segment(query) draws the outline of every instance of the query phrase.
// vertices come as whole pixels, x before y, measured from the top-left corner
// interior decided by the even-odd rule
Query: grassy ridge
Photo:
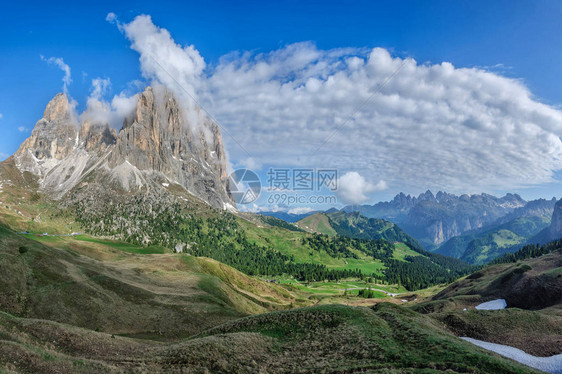
[[[105,245],[120,251],[122,251],[140,254],[157,254],[170,253],[170,250],[160,246],[150,246],[144,247],[121,241],[115,240],[95,238],[87,235],[77,235],[72,237],[74,240]],[[63,244],[67,241],[66,237],[50,236],[46,236],[31,234],[25,235],[25,236],[37,241],[44,243],[54,244],[59,243]]]
[[[308,301],[300,298],[281,286],[262,282],[249,277],[223,264],[218,265],[213,260],[178,254],[139,254],[146,250],[142,247],[132,248],[127,244],[90,238],[32,236],[34,240],[15,233],[0,225],[0,256],[3,270],[0,275],[0,309],[22,317],[44,318],[102,331],[137,336],[165,337],[169,339],[188,336],[221,322],[241,316],[294,305],[306,305]]]
[[[307,230],[308,231],[315,232],[331,236],[337,235],[336,231],[330,224],[329,219],[326,214],[322,213],[316,213],[312,215],[304,218],[297,222],[298,226]]]
[[[508,307],[513,307],[534,310],[558,310],[562,305],[562,285],[560,281],[562,264],[562,241],[555,241],[546,246],[548,250],[538,257],[523,258],[534,253],[540,254],[536,247],[532,245],[533,251],[521,250],[522,261],[508,261],[488,266],[481,269],[467,277],[462,278],[451,284],[434,296],[432,301],[418,305],[417,310],[424,312],[439,312],[471,308],[482,302],[501,298],[506,300]]]
[[[46,321],[17,318],[4,313],[0,314],[0,332],[3,342],[0,346],[0,367],[30,372],[153,372],[211,372],[215,373],[252,372],[284,373],[291,372],[313,373],[320,372],[414,372],[531,373],[535,371],[480,349],[447,333],[432,319],[391,304],[381,304],[371,308],[330,305],[263,314],[229,322],[203,332],[199,336],[178,342],[157,344],[151,341],[140,341]]]
[[[412,248],[419,250],[424,248],[412,237],[395,224],[386,220],[366,217],[357,212],[348,213],[341,211],[326,214],[328,218],[330,225],[338,235],[361,239],[383,239],[392,243],[397,242],[402,242],[407,244]]]

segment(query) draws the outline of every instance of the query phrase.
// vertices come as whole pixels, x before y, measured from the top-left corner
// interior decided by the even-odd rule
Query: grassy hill
[[[333,236],[337,234],[336,230],[331,226],[330,221],[327,215],[323,213],[316,213],[298,221],[297,225],[307,231],[312,232]]]
[[[427,316],[383,301],[402,304],[404,296],[414,304],[415,295],[402,295],[407,290],[450,281],[468,271],[460,262],[413,249],[411,245],[379,239],[363,239],[303,232],[255,215],[235,215],[215,211],[171,186],[166,194],[154,195],[155,191],[112,199],[91,198],[55,205],[45,197],[32,192],[34,181],[14,175],[1,193],[0,220],[10,226],[0,225],[0,371],[33,372],[253,372],[261,370],[268,372],[448,371],[457,372],[533,372],[526,368],[470,345],[454,336],[458,331],[435,314]],[[337,271],[352,275],[358,269],[362,276],[325,281]],[[370,290],[371,298],[359,297],[360,290]],[[53,236],[79,231],[87,233],[73,236]],[[353,307],[329,303],[343,303],[373,307]],[[21,231],[29,230],[35,234],[16,233],[11,227]],[[305,281],[310,274],[319,279]],[[174,253],[171,248],[177,248],[184,253]],[[435,288],[419,294],[434,293]]]
[[[120,241],[86,236],[46,236],[16,233],[4,226],[0,226],[0,256],[3,260],[0,278],[0,369],[11,371],[105,372],[136,371],[164,372],[181,371],[243,372],[266,368],[268,372],[304,371],[315,372],[321,370],[342,371],[407,370],[411,369],[483,372],[492,367],[497,372],[532,372],[523,367],[485,352],[457,339],[430,318],[391,304],[377,305],[372,308],[325,305],[270,314],[271,310],[282,310],[310,304],[320,299],[294,286],[268,283],[247,275],[214,260],[173,253],[168,248],[157,246],[138,246]],[[296,239],[302,233],[273,226],[260,228],[245,221],[258,234],[254,240],[273,240],[277,231],[279,247],[294,234]],[[397,257],[413,255],[409,247],[402,245]],[[259,236],[259,230],[270,230],[266,236]],[[239,319],[256,313],[260,316]],[[377,297],[388,297],[377,291]]]
[[[497,260],[502,263],[491,265],[453,283],[433,296],[428,300],[414,306],[414,310],[428,315],[442,323],[453,333],[458,336],[466,336],[485,341],[513,346],[537,356],[549,356],[562,353],[562,346],[559,341],[562,333],[562,247],[559,241],[540,248],[526,248]],[[490,311],[473,309],[477,304],[494,299],[506,299],[507,309]]]
[[[343,236],[361,239],[383,239],[392,243],[397,242],[401,242],[406,243],[412,247],[418,249],[422,249],[421,245],[412,237],[406,233],[393,223],[382,219],[372,218],[368,218],[357,212],[353,212],[347,213],[343,211],[335,211],[337,212],[315,214],[314,216],[319,216],[316,221],[328,220],[323,225],[329,226],[335,234]],[[319,218],[323,215],[326,217]]]
[[[560,280],[562,276],[562,249],[559,245],[555,251],[536,258],[530,258],[522,261],[503,263],[491,265],[453,283],[434,296],[435,305],[440,308],[451,302],[459,301],[463,305],[472,306],[485,301],[501,298],[506,300],[508,307],[515,307],[533,310],[562,305],[562,284]]]
[[[298,226],[309,231],[332,236],[337,235],[361,239],[383,239],[392,243],[397,242],[401,242],[406,243],[415,248],[422,249],[421,245],[413,238],[402,230],[394,223],[382,219],[372,218],[368,218],[357,212],[352,212],[336,211],[328,213],[316,213],[305,218],[297,222]]]
[[[96,330],[131,336],[160,336],[169,339],[192,335],[218,323],[250,314],[307,303],[285,288],[253,279],[230,267],[210,259],[174,254],[161,248],[136,247],[126,243],[81,237],[51,237],[20,235],[16,234],[4,226],[0,226],[0,255],[2,259],[2,271],[0,275],[0,310],[22,317],[48,319]]]
[[[88,330],[50,321],[14,317],[0,312],[0,369],[33,372],[155,372],[211,372],[215,373],[252,372],[284,373],[291,372],[311,373],[322,372],[414,372],[531,373],[535,371],[492,354],[456,338],[443,330],[437,321],[391,304],[381,304],[371,308],[330,305],[263,314],[229,322],[205,331],[192,338],[172,343],[159,343],[149,340],[139,340]]]

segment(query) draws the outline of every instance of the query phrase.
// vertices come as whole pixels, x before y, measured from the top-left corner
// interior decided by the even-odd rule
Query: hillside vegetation
[[[170,253],[152,254],[138,254],[128,245],[120,242],[64,237],[36,237],[16,234],[4,226],[0,226],[0,255],[2,259],[2,271],[0,275],[0,310],[20,317],[48,319],[91,329],[132,336],[151,336],[168,339],[189,336],[222,322],[250,314],[307,303],[283,287],[255,280],[232,268],[209,259]],[[137,246],[138,252],[143,252],[145,248]]]
[[[0,255],[11,260],[4,262],[0,280],[2,292],[0,300],[0,367],[7,370],[38,372],[52,371],[99,372],[139,371],[162,372],[178,371],[251,372],[260,369],[269,372],[288,372],[408,370],[468,372],[533,372],[508,360],[496,357],[454,337],[431,319],[401,307],[385,303],[370,308],[327,305],[241,318],[253,314],[298,307],[315,301],[292,288],[260,281],[214,260],[173,253],[164,247],[136,246],[132,244],[80,235],[72,237],[17,234],[4,226],[0,226]],[[341,238],[363,245],[388,242]],[[411,254],[405,246],[401,255],[407,257]],[[337,239],[319,235],[324,241]],[[271,227],[267,230],[285,230],[278,227]]]
[[[479,271],[450,285],[433,297],[433,301],[420,306],[420,311],[428,312],[467,308],[471,308],[483,302],[496,299],[505,299],[508,307],[512,307],[533,310],[538,310],[550,307],[558,307],[562,301],[562,282],[560,281],[562,272],[561,253],[556,252],[520,263],[502,264],[490,266]]]
[[[496,264],[490,265],[466,277],[455,282],[425,301],[413,306],[414,310],[427,314],[444,324],[453,334],[515,347],[537,356],[550,356],[562,353],[562,277],[562,245],[559,240],[540,247],[533,245],[526,246],[517,252],[505,255],[495,260]],[[506,299],[507,309],[501,310],[474,310],[475,306],[483,302],[497,299]]]
[[[403,242],[416,249],[423,249],[421,245],[412,237],[395,224],[389,221],[375,218],[368,218],[357,212],[347,213],[341,211],[326,214],[330,224],[338,235],[351,237],[361,239],[383,239],[392,243],[397,242]]]
[[[252,372],[282,373],[293,372],[309,373],[328,372],[418,372],[529,373],[533,370],[475,347],[446,333],[431,319],[392,304],[381,304],[371,308],[330,305],[264,314],[233,321],[202,332],[199,336],[173,343],[157,344],[152,341],[141,341],[43,320],[18,318],[5,313],[0,313],[0,367],[10,370],[34,372],[83,372],[87,373],[108,372],[211,372],[215,373]]]
[[[508,307],[516,307],[534,310],[562,304],[562,248],[559,241],[552,244],[550,252],[539,257],[528,259],[524,261],[501,263],[489,266],[453,283],[435,296],[433,300],[442,300],[469,295],[476,295],[483,301],[501,298],[506,300]]]
[[[298,221],[296,225],[310,232],[314,232],[331,236],[333,236],[337,234],[336,230],[331,226],[330,221],[328,217],[325,213],[316,213],[306,217]]]
[[[540,216],[532,216],[528,217],[519,217],[507,222],[485,230],[477,230],[452,238],[443,244],[434,252],[449,256],[462,259],[470,263],[477,264],[482,264],[490,261],[503,254],[513,252],[528,240],[549,225],[550,219]]]
[[[78,189],[75,196],[68,204],[70,210],[74,212],[76,219],[89,234],[109,236],[142,246],[154,245],[178,250],[191,255],[209,257],[229,265],[249,275],[272,276],[290,276],[300,281],[310,282],[326,280],[333,281],[349,278],[373,277],[385,283],[397,283],[411,290],[451,281],[457,277],[468,273],[470,269],[465,263],[431,254],[423,250],[422,256],[400,256],[396,260],[393,253],[395,246],[390,240],[406,240],[408,245],[421,253],[421,248],[410,244],[407,236],[383,236],[387,238],[350,239],[340,235],[333,237],[303,232],[294,226],[289,229],[277,219],[246,214],[238,215],[209,208],[196,200],[183,195],[181,189],[173,189],[171,185],[167,191],[150,191],[145,194],[123,197],[106,197],[103,204],[95,203],[91,194],[82,195]],[[391,223],[385,232],[401,232]]]

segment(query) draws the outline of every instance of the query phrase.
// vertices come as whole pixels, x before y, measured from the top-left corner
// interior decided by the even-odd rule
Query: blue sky
[[[0,92],[0,159],[12,154],[27,136],[42,113],[46,104],[61,88],[62,72],[39,57],[62,57],[72,70],[72,83],[69,87],[70,95],[79,102],[79,110],[83,110],[91,88],[91,80],[98,77],[111,79],[110,97],[130,87],[130,82],[143,78],[139,66],[139,53],[130,48],[131,43],[116,27],[105,20],[108,12],[114,12],[121,22],[129,23],[139,14],[149,14],[154,24],[169,31],[174,41],[180,45],[193,44],[210,70],[219,65],[221,57],[235,51],[249,51],[254,54],[276,51],[297,42],[311,41],[319,51],[327,51],[339,48],[385,48],[394,57],[415,59],[418,64],[441,64],[444,60],[458,67],[476,67],[502,76],[519,80],[531,93],[534,100],[559,109],[562,103],[562,3],[558,1],[380,1],[318,1],[246,2],[214,1],[177,3],[164,1],[112,2],[99,1],[82,4],[75,2],[56,2],[6,3],[0,16],[0,81],[2,85]],[[560,172],[554,172],[555,181],[524,188],[518,183],[512,186],[481,188],[489,192],[518,191],[526,198],[560,196]],[[370,201],[388,198],[402,189],[397,181],[383,191],[370,193]],[[228,151],[236,165],[236,151]],[[415,188],[404,189],[416,193]]]

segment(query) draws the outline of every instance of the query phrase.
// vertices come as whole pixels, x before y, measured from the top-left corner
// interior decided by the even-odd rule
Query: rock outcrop
[[[562,238],[562,199],[555,204],[551,220],[551,223],[548,229],[549,239],[554,240]]]
[[[551,241],[555,240],[562,239],[562,198],[555,203],[552,213],[550,225],[533,237],[528,240],[526,244],[544,244]]]
[[[552,212],[552,218],[550,221],[550,233],[552,237],[558,238],[562,238],[562,200],[561,198],[554,206],[554,212]]]
[[[61,199],[80,183],[103,183],[106,188],[128,191],[146,188],[162,188],[166,185],[177,184],[215,208],[224,208],[234,206],[229,194],[225,152],[220,131],[216,123],[195,109],[185,110],[171,92],[163,88],[154,89],[149,86],[139,97],[135,110],[124,121],[122,129],[118,132],[106,123],[93,123],[86,120],[80,124],[73,113],[66,94],[58,94],[49,102],[42,118],[37,123],[30,137],[24,141],[14,156],[16,166],[22,171],[28,171],[38,176],[42,189],[56,199]]]

